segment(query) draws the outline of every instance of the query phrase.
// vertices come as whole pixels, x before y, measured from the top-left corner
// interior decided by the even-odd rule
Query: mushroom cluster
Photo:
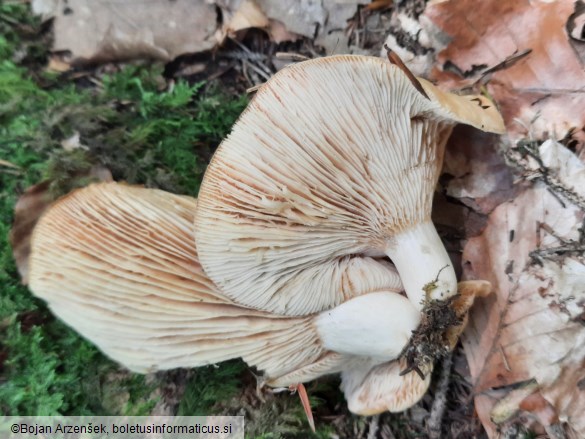
[[[342,373],[342,385],[351,411],[362,414],[404,410],[419,400],[428,387],[433,357],[413,365],[422,376],[399,373],[411,365],[413,332],[424,326],[425,309],[436,302],[452,311],[454,318],[438,339],[453,347],[474,297],[490,289],[485,282],[462,283],[457,286],[454,269],[429,216],[447,138],[456,123],[465,123],[490,132],[503,132],[503,123],[495,107],[483,96],[460,96],[443,92],[426,81],[411,78],[399,68],[381,59],[361,56],[335,56],[308,61],[285,68],[263,85],[215,154],[205,174],[198,200],[154,190],[114,183],[97,184],[76,191],[54,204],[43,216],[33,232],[29,282],[32,292],[46,301],[53,312],[115,360],[137,372],[206,365],[240,357],[263,372],[262,382],[274,388],[302,383],[330,373]]]

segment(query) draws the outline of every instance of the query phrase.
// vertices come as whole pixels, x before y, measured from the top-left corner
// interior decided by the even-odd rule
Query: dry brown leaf
[[[458,199],[479,213],[490,213],[482,235],[469,239],[463,253],[464,278],[489,280],[494,286],[495,295],[484,300],[473,309],[463,340],[476,396],[476,410],[489,436],[497,437],[504,431],[491,420],[502,422],[520,412],[524,426],[538,427],[552,438],[564,428],[568,437],[585,437],[585,326],[585,233],[582,229],[585,216],[585,166],[576,155],[558,142],[543,139],[568,137],[578,140],[576,151],[582,155],[585,136],[585,74],[579,48],[585,8],[582,2],[537,0],[497,1],[446,0],[429,4],[421,21],[437,54],[437,64],[430,77],[450,89],[477,88],[492,96],[502,110],[511,142],[505,140],[499,154],[492,149],[484,151],[452,141],[445,160],[446,171],[452,178],[445,182],[447,195]],[[516,167],[524,184],[514,187],[501,156]],[[538,390],[529,398],[511,386],[532,381],[538,383]]]
[[[269,25],[269,20],[261,9],[254,0],[244,0],[227,23],[224,23],[224,29],[227,34],[231,36],[241,30],[252,28],[266,29]]]
[[[585,190],[584,164],[573,154],[558,143],[550,141],[539,148],[541,163],[554,178],[557,173],[561,185],[554,194],[548,184],[540,182],[525,190],[513,200],[499,205],[489,217],[487,227],[481,236],[470,239],[465,247],[463,256],[465,277],[489,280],[497,293],[473,309],[463,340],[475,392],[487,394],[476,399],[476,408],[487,430],[494,434],[489,420],[494,401],[489,400],[490,390],[535,379],[540,387],[540,394],[550,403],[561,422],[565,422],[579,434],[585,435],[585,422],[582,415],[585,411],[585,386],[577,384],[585,381],[585,327],[582,322],[585,311],[585,242],[580,229],[585,218],[585,213],[580,206],[570,201],[571,193],[577,198],[582,195],[574,189]],[[527,160],[526,169],[530,171],[531,161]]]
[[[226,36],[238,31],[254,27],[265,29],[273,39],[271,26],[275,27],[274,32],[277,39],[289,37],[293,40],[303,36],[311,38],[315,36],[319,27],[324,25],[328,14],[320,1],[304,1],[291,0],[275,2],[268,0],[216,0],[215,2],[222,12],[223,22],[222,33],[220,41]],[[279,23],[270,25],[274,19]],[[244,25],[249,22],[249,26]]]
[[[51,56],[49,59],[46,69],[47,71],[52,72],[62,73],[70,70],[71,69],[71,65],[69,63],[62,60],[60,58],[55,56]]]
[[[294,42],[298,40],[301,36],[297,34],[288,31],[284,23],[279,20],[274,19],[270,19],[269,22],[268,32],[271,40],[278,44],[283,42],[290,41]]]
[[[14,219],[9,238],[17,268],[23,284],[26,285],[28,281],[30,246],[31,239],[34,228],[37,222],[43,213],[56,199],[54,195],[50,192],[51,181],[44,181],[27,189],[19,198],[14,209]],[[83,179],[87,181],[112,181],[112,176],[108,169],[100,165],[92,166],[88,174],[75,176],[71,179]]]
[[[217,28],[217,16],[214,4],[201,0],[177,0],[169,2],[155,2],[143,0],[129,2],[124,0],[56,0],[54,27],[55,40],[53,48],[57,51],[71,51],[75,61],[103,62],[113,60],[140,58],[151,58],[168,61],[181,54],[198,52],[212,48],[216,43],[214,35]],[[46,1],[37,1],[37,10],[44,12],[51,9]]]
[[[576,129],[574,134],[582,143],[585,138],[585,73],[582,60],[569,41],[567,26],[576,6],[573,0],[548,1],[544,0],[520,0],[512,2],[489,0],[478,2],[474,0],[451,1],[433,3],[425,10],[425,16],[452,40],[437,56],[438,66],[430,76],[449,88],[460,88],[476,82],[486,70],[499,65],[499,69],[488,76],[487,90],[500,106],[512,140],[527,138],[545,139],[550,136],[560,139],[572,128]],[[500,64],[514,55],[531,49],[528,55],[513,62],[509,60],[505,66]],[[435,47],[440,48],[441,42],[437,40]]]
[[[222,14],[224,22],[221,32],[217,38],[221,43],[227,36],[232,37],[236,37],[239,31],[244,31],[251,28],[256,28],[265,30],[273,42],[280,43],[286,41],[295,41],[301,37],[299,34],[289,31],[284,23],[278,19],[271,18],[269,19],[256,0],[228,0],[216,2],[222,9]]]

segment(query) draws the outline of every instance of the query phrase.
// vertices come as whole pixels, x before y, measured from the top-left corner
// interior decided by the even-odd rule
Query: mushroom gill
[[[399,273],[409,299],[420,310],[426,295],[434,299],[444,299],[457,293],[456,276],[445,249],[430,219],[433,194],[441,167],[445,144],[453,126],[460,121],[484,130],[502,132],[503,124],[497,110],[482,97],[456,95],[443,92],[426,81],[420,80],[428,98],[419,92],[401,69],[379,58],[343,55],[317,59],[296,64],[280,71],[263,86],[218,149],[207,170],[201,187],[196,217],[196,241],[200,259],[206,273],[229,298],[243,305],[284,315],[300,316],[317,312],[336,306],[352,297],[381,288],[375,274],[383,270],[382,261],[371,257],[389,256]]]
[[[411,333],[419,324],[419,315],[409,302],[397,292],[401,289],[397,274],[388,263],[378,274],[379,289],[373,294],[366,294],[323,313],[299,317],[282,316],[245,307],[229,299],[215,286],[201,269],[194,241],[193,218],[197,200],[157,190],[106,182],[80,189],[57,201],[41,218],[33,233],[30,264],[30,287],[33,293],[47,302],[52,312],[97,346],[108,356],[132,370],[143,373],[180,367],[196,367],[240,357],[264,373],[263,382],[274,387],[305,382],[325,374],[341,372],[353,358],[375,356],[377,363],[394,359],[405,348]],[[352,317],[372,307],[378,310],[358,325]],[[364,348],[359,335],[363,332],[371,333],[378,342]],[[392,303],[391,307],[378,305]]]

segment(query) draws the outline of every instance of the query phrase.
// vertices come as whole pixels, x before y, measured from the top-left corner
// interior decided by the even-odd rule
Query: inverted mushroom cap
[[[342,386],[350,411],[362,415],[368,416],[386,411],[395,412],[403,411],[418,402],[426,392],[430,383],[430,378],[434,363],[427,361],[419,364],[419,372],[424,375],[424,379],[412,371],[402,375],[410,366],[408,359],[408,349],[406,354],[397,360],[378,364],[363,359],[351,361],[342,369]],[[469,309],[473,305],[475,297],[485,297],[491,290],[491,285],[488,281],[473,280],[458,283],[458,295],[454,297],[451,306],[456,315],[460,320],[459,324],[451,327],[445,332],[443,349],[453,350],[467,322]],[[425,351],[426,346],[416,345],[414,349]]]
[[[401,377],[399,373],[406,368],[406,361],[402,359],[373,366],[363,363],[358,363],[351,367],[346,368],[342,373],[342,383],[341,387],[344,392],[348,405],[349,410],[354,413],[365,416],[375,415],[386,411],[395,412],[403,411],[417,403],[424,395],[429,387],[432,368],[431,364],[424,370],[425,380],[421,379],[417,373],[409,373]]]
[[[205,271],[227,296],[243,305],[287,315],[304,315],[328,309],[364,292],[379,289],[384,278],[384,268],[380,262],[363,256],[390,256],[399,271],[409,298],[419,307],[426,285],[434,281],[436,293],[430,289],[432,297],[440,298],[456,293],[456,280],[446,252],[430,220],[433,193],[440,172],[445,143],[454,123],[463,122],[490,131],[503,132],[503,123],[496,109],[482,97],[458,96],[442,92],[427,81],[420,81],[430,99],[420,93],[400,69],[379,58],[346,55],[317,59],[297,64],[280,71],[262,87],[219,148],[207,170],[200,192],[196,220],[196,240],[200,259]]]
[[[76,191],[52,205],[39,221],[32,238],[30,269],[30,287],[34,294],[46,301],[53,313],[95,344],[109,356],[134,371],[145,372],[182,367],[195,367],[240,357],[265,373],[264,381],[270,385],[281,386],[307,381],[324,374],[338,372],[357,354],[371,355],[375,350],[364,350],[358,335],[352,351],[345,339],[343,354],[335,352],[341,337],[349,333],[353,321],[346,316],[358,313],[366,300],[375,308],[372,319],[366,319],[361,326],[381,341],[376,347],[399,353],[408,341],[408,335],[418,321],[418,315],[408,301],[396,293],[401,288],[396,272],[386,265],[386,279],[398,286],[344,303],[342,311],[330,310],[323,314],[304,317],[285,317],[244,307],[227,298],[207,277],[199,264],[193,236],[193,215],[197,200],[150,189],[111,183],[93,185]],[[393,311],[401,314],[392,325],[376,323],[391,320]],[[380,305],[392,300],[401,302],[392,309]]]
[[[237,306],[220,292],[199,266],[193,238],[193,215],[197,200],[155,190],[112,183],[94,185],[75,191],[52,206],[39,221],[32,238],[30,286],[35,295],[47,301],[51,311],[95,344],[109,356],[134,371],[145,372],[182,367],[194,367],[240,357],[266,371],[269,376],[279,376],[320,358],[326,351],[321,346],[310,318],[289,319]]]
[[[405,369],[404,360],[383,362],[397,357],[404,349],[412,330],[418,325],[420,315],[409,301],[390,289],[368,292],[321,313],[305,317],[285,317],[244,307],[231,302],[207,277],[199,264],[193,238],[193,211],[197,200],[148,189],[110,183],[95,185],[76,191],[52,205],[39,222],[32,239],[30,286],[35,294],[47,301],[52,311],[114,359],[134,371],[145,372],[181,367],[194,367],[238,357],[265,372],[262,383],[272,386],[286,386],[308,381],[329,373],[342,372],[344,389],[351,411],[362,414],[403,410],[416,402],[428,388],[429,376],[422,380],[414,372],[400,378],[399,371]],[[457,314],[464,317],[475,295],[489,292],[489,283],[474,281],[460,283],[461,296],[453,304]],[[390,285],[399,282],[390,264],[380,264]],[[455,339],[463,329],[463,323],[451,336]]]

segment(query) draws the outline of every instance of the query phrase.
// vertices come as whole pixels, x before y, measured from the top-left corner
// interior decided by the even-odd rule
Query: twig
[[[505,69],[512,66],[517,62],[531,53],[533,49],[526,49],[520,52],[517,52],[509,56],[501,62],[492,67],[487,69],[483,73],[482,71],[482,76],[480,80],[487,75],[494,72]]]
[[[281,60],[302,61],[309,60],[310,58],[306,56],[297,53],[289,52],[276,52],[275,57],[277,59]]]
[[[385,423],[382,427],[381,431],[381,435],[382,439],[396,439],[396,437],[393,432],[391,426],[387,423]]]
[[[0,166],[3,166],[19,170],[21,169],[20,167],[8,161],[0,159]]]
[[[511,371],[507,358],[503,349],[502,346],[499,346],[500,351],[503,361],[505,367],[507,371]]]
[[[574,254],[578,256],[585,254],[585,243],[583,237],[583,229],[579,229],[580,234],[579,240],[566,239],[560,236],[546,223],[538,222],[537,231],[537,249],[530,252],[529,255],[533,262],[538,263],[542,265],[542,259],[552,259],[563,254]],[[540,230],[544,230],[559,241],[561,245],[554,247],[545,248],[545,249],[540,248],[541,239]]]
[[[246,89],[246,93],[249,94],[256,92],[256,91],[264,85],[264,83],[261,83]]]
[[[244,59],[250,61],[265,61],[268,57],[264,54],[253,52],[246,48],[246,47],[242,45],[240,46],[247,50],[237,51],[227,51],[222,53],[221,56],[229,59],[242,60]]]
[[[531,141],[529,142],[519,142],[517,146],[506,151],[504,155],[508,163],[520,170],[524,173],[524,178],[533,181],[541,181],[552,191],[557,195],[570,202],[582,210],[585,210],[585,199],[571,188],[566,186],[564,182],[559,178],[556,172],[552,171],[545,166],[538,150],[538,142]],[[527,156],[533,159],[539,167],[531,167],[526,159]]]
[[[442,421],[446,408],[447,399],[446,395],[449,387],[452,363],[453,359],[453,354],[451,353],[445,357],[442,362],[442,369],[438,384],[438,388],[432,405],[429,420],[427,425],[429,432],[429,439],[441,439]]]
[[[252,69],[252,70],[266,81],[270,79],[270,75],[266,73],[260,68],[253,63],[245,60],[241,61],[248,67]]]
[[[379,428],[379,421],[380,415],[375,415],[373,416],[372,416],[369,423],[369,427],[367,439],[376,439]]]

